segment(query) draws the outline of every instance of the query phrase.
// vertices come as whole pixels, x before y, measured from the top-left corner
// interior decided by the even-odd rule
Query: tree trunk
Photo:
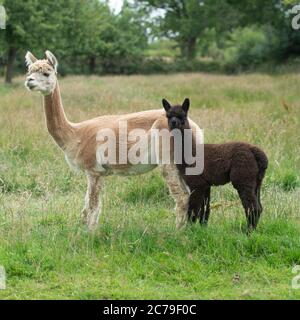
[[[16,58],[17,49],[13,47],[10,47],[8,51],[7,61],[6,68],[5,79],[5,83],[10,84],[12,83],[13,69],[14,62]]]
[[[181,46],[181,50],[182,56],[188,60],[193,60],[196,56],[196,50],[197,38],[192,37],[192,38],[185,39]]]
[[[95,73],[96,65],[96,58],[95,56],[91,56],[89,59],[89,70],[90,74],[94,74]]]

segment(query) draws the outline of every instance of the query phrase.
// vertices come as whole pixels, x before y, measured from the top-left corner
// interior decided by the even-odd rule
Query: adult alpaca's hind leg
[[[250,232],[256,228],[260,217],[261,211],[261,207],[259,203],[256,191],[256,187],[250,186],[238,186],[236,188],[243,205],[247,219],[248,223],[248,231]]]
[[[101,211],[101,205],[99,197],[100,190],[102,189],[102,180],[100,176],[96,175],[87,174],[87,181],[88,183],[87,190],[85,198],[85,205],[83,210],[82,211],[82,217],[83,221],[87,224],[89,230],[92,231],[97,227],[98,222]]]
[[[189,192],[184,182],[181,177],[177,168],[175,164],[170,164],[168,165],[162,165],[162,174],[166,181],[169,188],[170,192],[176,203],[175,212],[176,210],[176,226],[178,229],[182,227],[186,224],[189,200]]]

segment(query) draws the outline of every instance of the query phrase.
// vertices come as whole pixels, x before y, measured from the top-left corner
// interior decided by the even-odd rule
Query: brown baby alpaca
[[[255,146],[244,142],[230,142],[222,144],[204,144],[204,169],[201,175],[186,175],[185,170],[188,166],[183,160],[183,164],[177,164],[177,167],[183,179],[190,190],[190,195],[188,213],[188,220],[195,222],[198,218],[201,224],[207,224],[210,212],[210,196],[211,186],[216,186],[223,185],[230,182],[237,191],[243,205],[247,219],[249,231],[255,229],[259,220],[262,211],[262,207],[260,199],[260,192],[261,186],[268,164],[268,160],[266,155],[262,150]],[[180,129],[183,133],[184,129],[189,129],[189,124],[187,118],[188,111],[190,103],[188,98],[185,100],[182,106],[178,105],[172,106],[164,99],[163,104],[168,120],[169,129]]]

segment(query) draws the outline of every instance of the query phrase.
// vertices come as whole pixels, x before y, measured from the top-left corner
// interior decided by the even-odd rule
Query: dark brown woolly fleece
[[[253,145],[242,142],[231,142],[222,144],[204,144],[204,170],[202,174],[189,176],[185,174],[186,164],[176,165],[191,193],[189,203],[188,216],[190,221],[195,221],[199,219],[201,224],[207,224],[210,212],[210,196],[211,186],[218,186],[231,182],[234,188],[237,190],[246,214],[249,231],[255,229],[259,220],[262,211],[262,207],[260,199],[260,189],[268,164],[268,160],[266,154],[259,148]],[[165,99],[163,103],[169,123],[170,130],[175,128],[181,130],[189,128],[187,117],[189,102],[186,98],[184,105],[184,110],[178,106],[170,106]],[[174,126],[178,114],[177,126]],[[186,115],[183,121],[183,112]],[[170,125],[171,119],[174,125]]]

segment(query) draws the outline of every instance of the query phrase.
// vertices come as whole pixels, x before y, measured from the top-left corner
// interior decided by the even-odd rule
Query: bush
[[[231,35],[229,39],[226,43],[222,55],[222,61],[220,62],[227,71],[234,71],[248,69],[256,66],[266,61],[275,59],[274,52],[277,52],[279,45],[279,41],[277,36],[270,27],[260,28],[253,26],[240,29],[236,29]]]

